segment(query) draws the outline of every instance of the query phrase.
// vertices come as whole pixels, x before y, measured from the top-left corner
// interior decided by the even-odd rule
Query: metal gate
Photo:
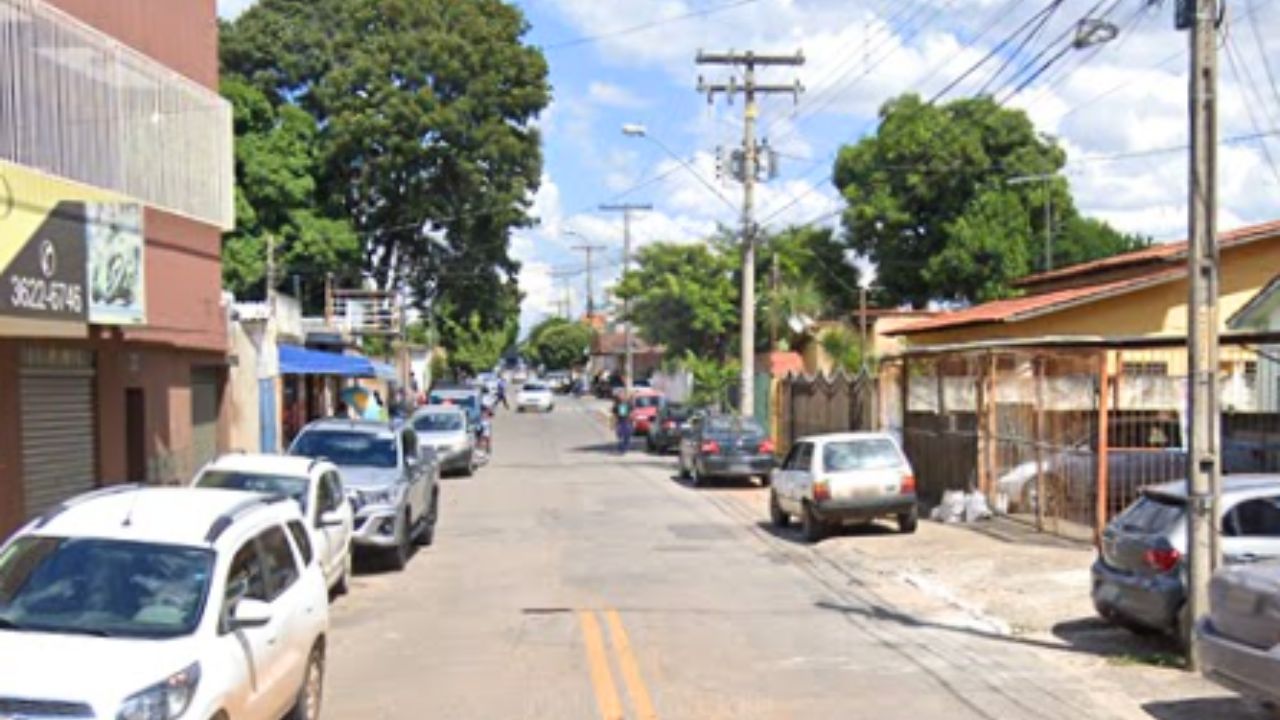
[[[219,402],[219,374],[217,369],[209,368],[193,368],[191,378],[193,471],[215,457],[217,453]]]
[[[871,430],[875,428],[876,380],[864,371],[854,375],[839,372],[833,375],[806,376],[793,374],[783,379],[780,397],[780,431],[785,451],[800,437],[824,433]]]
[[[23,352],[20,379],[21,426],[25,511],[28,517],[38,514],[68,498],[94,488],[97,484],[95,428],[95,375],[92,351],[78,350],[28,348]]]

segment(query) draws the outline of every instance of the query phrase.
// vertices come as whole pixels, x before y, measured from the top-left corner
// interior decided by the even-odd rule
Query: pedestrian
[[[335,407],[335,417],[342,419],[350,419],[351,416],[350,411],[347,405],[344,401],[339,400]]]
[[[624,392],[617,397],[612,414],[618,441],[618,452],[622,455],[626,454],[631,444],[633,429],[631,413],[631,397]]]
[[[500,378],[498,382],[496,396],[497,398],[495,404],[500,403],[506,409],[510,410],[506,395],[506,383],[505,379]]]
[[[482,414],[480,424],[479,443],[486,457],[492,454],[492,411],[489,409],[485,409]]]

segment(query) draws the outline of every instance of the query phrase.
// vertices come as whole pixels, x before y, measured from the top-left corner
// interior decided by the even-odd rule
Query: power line
[[[1039,17],[1057,5],[1062,0],[1054,0],[1050,4],[1033,15],[1016,30],[992,48],[987,54],[950,82],[930,98],[929,104],[935,103],[953,89],[969,77],[988,61],[993,58],[1019,34]],[[1003,18],[1003,9],[997,16],[992,24],[988,26],[987,31],[997,25]],[[974,42],[981,39],[980,35]],[[981,35],[985,35],[985,30]]]
[[[1243,78],[1237,57],[1238,53],[1233,36],[1227,36],[1225,47],[1229,67],[1237,83],[1241,85],[1242,92],[1245,96],[1244,103],[1249,120],[1256,133],[1261,133],[1261,128],[1253,108],[1249,92],[1253,89],[1259,100],[1263,100],[1254,83],[1253,75],[1244,70],[1248,78],[1247,85]],[[1275,179],[1280,183],[1280,171],[1265,140],[1261,140],[1260,144],[1267,163]]]
[[[737,0],[724,4],[657,19],[633,25],[553,43],[543,47],[543,51],[554,51],[594,43],[603,40],[638,33],[689,20],[706,17],[755,3],[760,0]]]
[[[1008,54],[1002,63],[980,88],[977,94],[985,95],[989,89],[1017,59],[1036,37],[1042,32],[1057,10],[1061,8],[1063,0],[1052,0],[1042,12],[1039,20],[1031,30],[1026,35],[1012,53]]]

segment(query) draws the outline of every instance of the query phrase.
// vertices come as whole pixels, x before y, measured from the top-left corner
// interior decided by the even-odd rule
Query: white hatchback
[[[347,498],[340,471],[334,464],[325,460],[279,455],[234,453],[222,456],[209,463],[197,473],[191,485],[198,487],[245,491],[290,497],[298,503],[312,538],[312,543],[331,591],[336,595],[346,594],[352,571],[351,544],[354,512]]]
[[[538,381],[532,381],[522,385],[517,395],[516,401],[517,411],[522,412],[529,410],[535,410],[541,412],[551,412],[554,408],[554,396],[549,386],[545,383]]]
[[[30,718],[109,718],[117,720],[235,719],[252,720],[317,720],[321,709],[329,616],[325,582],[296,504],[258,494],[204,489],[119,486],[71,499],[28,524],[0,547],[0,716]]]

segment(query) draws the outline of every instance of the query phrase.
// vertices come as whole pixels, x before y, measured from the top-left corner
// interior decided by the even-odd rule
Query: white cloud
[[[258,0],[217,0],[217,12],[220,17],[227,19],[234,19],[245,10],[255,4]]]
[[[646,107],[650,104],[648,100],[625,88],[608,82],[591,82],[588,88],[588,98],[596,104],[601,106],[625,109],[634,109]]]

